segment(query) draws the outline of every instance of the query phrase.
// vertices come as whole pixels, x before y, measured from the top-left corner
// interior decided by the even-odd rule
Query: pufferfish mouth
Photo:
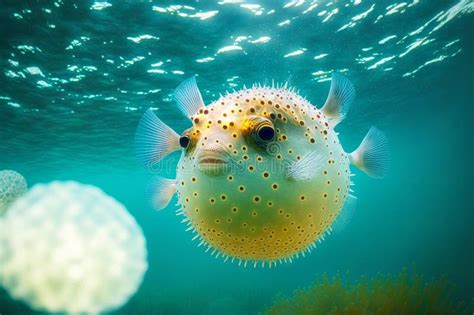
[[[199,164],[217,164],[217,165],[221,164],[225,164],[228,162],[220,158],[214,157],[204,157],[199,160]]]
[[[198,161],[199,164],[214,164],[218,165],[225,164],[227,163],[227,159],[224,158],[224,157],[216,155],[205,155],[201,157],[200,157]]]
[[[209,152],[204,152],[198,159],[198,169],[202,172],[208,175],[217,175],[225,172],[229,163],[229,159],[225,155],[218,152],[213,151]]]

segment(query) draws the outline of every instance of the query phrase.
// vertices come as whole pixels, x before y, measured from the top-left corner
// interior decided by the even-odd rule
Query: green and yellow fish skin
[[[229,94],[201,109],[191,117],[193,126],[184,133],[189,136],[190,142],[177,167],[176,187],[182,210],[203,242],[216,249],[223,255],[245,260],[272,262],[292,257],[311,248],[316,241],[323,236],[338,215],[349,194],[350,181],[349,158],[341,146],[337,134],[332,128],[328,117],[306,100],[289,89],[254,87]],[[288,169],[310,152],[317,152],[321,159],[319,165],[314,165],[315,174],[308,179],[293,178]],[[270,123],[275,131],[274,140],[266,146],[259,145],[250,134],[255,123]],[[212,157],[216,155],[226,163],[203,165],[197,162],[205,151]]]

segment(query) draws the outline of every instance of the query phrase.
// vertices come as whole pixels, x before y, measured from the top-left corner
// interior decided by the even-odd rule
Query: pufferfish
[[[157,177],[152,181],[150,198],[156,210],[165,208],[176,193],[180,207],[176,214],[185,216],[183,220],[194,234],[193,240],[197,239],[214,255],[244,263],[251,262],[264,266],[289,261],[312,250],[330,231],[336,219],[343,221],[352,211],[354,203],[351,196],[350,163],[373,177],[382,177],[386,171],[389,158],[385,135],[373,126],[353,153],[345,153],[334,127],[344,119],[355,96],[354,85],[340,74],[333,74],[329,94],[324,105],[319,109],[288,87],[263,87],[258,85],[228,94],[206,106],[196,83],[195,77],[185,80],[176,89],[174,95],[178,107],[190,120],[193,125],[179,135],[162,121],[149,109],[140,120],[135,137],[136,156],[147,168],[157,163],[170,153],[181,150],[181,156],[177,166],[175,179]]]

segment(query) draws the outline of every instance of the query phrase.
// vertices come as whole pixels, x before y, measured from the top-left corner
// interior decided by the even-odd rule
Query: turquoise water
[[[221,1],[94,2],[50,1],[32,4],[3,1],[0,10],[0,64],[0,169],[13,169],[23,174],[30,185],[57,179],[72,180],[95,185],[125,204],[142,228],[147,239],[149,267],[142,285],[130,302],[113,314],[257,314],[270,304],[279,292],[288,294],[297,288],[309,285],[318,275],[349,271],[353,275],[396,272],[415,263],[417,271],[432,279],[445,275],[456,285],[456,296],[462,300],[474,297],[474,215],[472,210],[473,112],[473,2],[412,0],[405,2],[357,0],[349,1]],[[334,70],[352,79],[357,91],[357,98],[346,119],[337,129],[346,152],[355,149],[372,124],[386,132],[391,144],[392,164],[390,174],[382,180],[371,179],[355,168],[355,195],[359,198],[357,211],[345,230],[328,238],[308,257],[270,269],[243,268],[213,257],[196,246],[171,207],[159,212],[150,209],[144,193],[150,174],[136,162],[133,151],[134,132],[141,116],[149,106],[178,133],[190,126],[172,101],[172,91],[182,80],[196,74],[205,102],[210,103],[222,93],[256,83],[288,82],[316,106],[323,104],[329,88],[329,77]],[[33,314],[26,306],[9,299],[6,291],[0,291],[0,314]]]

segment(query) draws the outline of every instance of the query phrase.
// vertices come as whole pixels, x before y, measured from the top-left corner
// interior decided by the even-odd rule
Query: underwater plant
[[[372,278],[362,277],[357,281],[351,283],[346,276],[346,280],[337,274],[331,280],[327,275],[323,275],[321,279],[308,288],[297,289],[291,297],[278,296],[274,303],[263,314],[268,315],[285,315],[292,314],[297,315],[310,314],[314,315],[319,314],[346,315],[351,314],[375,314],[379,315],[400,314],[409,315],[422,314],[439,315],[457,314],[472,314],[474,307],[474,303],[466,303],[455,301],[453,293],[453,286],[444,278],[426,281],[418,274],[405,269],[397,275],[383,274],[379,273]]]

